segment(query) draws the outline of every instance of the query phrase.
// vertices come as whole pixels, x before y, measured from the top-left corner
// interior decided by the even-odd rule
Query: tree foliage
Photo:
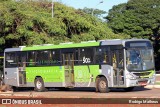
[[[108,22],[109,27],[111,27],[115,33],[124,33],[128,35],[131,35],[131,37],[138,38],[146,38],[152,40],[154,44],[155,54],[156,61],[157,67],[155,68],[160,68],[160,46],[160,6],[160,0],[129,0],[128,3],[118,4],[120,5],[115,6],[110,10],[108,15],[106,18]]]
[[[104,14],[108,13],[107,12],[103,10],[91,8],[84,7],[83,9],[79,9],[79,10],[91,15],[93,14],[93,16],[100,17]]]
[[[129,36],[123,36],[114,34],[111,29],[108,28],[107,24],[103,22],[98,20],[94,17],[83,12],[70,7],[68,7],[59,3],[55,3],[54,6],[54,16],[52,19],[51,10],[51,6],[52,8],[51,2],[47,2],[47,0],[28,0],[14,0],[16,1],[10,0],[5,0],[0,2],[0,40],[1,48],[12,47],[18,46],[21,45],[31,45],[35,44],[54,43],[67,42],[71,41],[76,42],[91,40],[107,39],[116,38],[126,38]]]

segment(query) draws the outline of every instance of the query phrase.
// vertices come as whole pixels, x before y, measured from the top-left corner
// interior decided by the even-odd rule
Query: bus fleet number
[[[91,63],[90,58],[83,57],[83,63]]]

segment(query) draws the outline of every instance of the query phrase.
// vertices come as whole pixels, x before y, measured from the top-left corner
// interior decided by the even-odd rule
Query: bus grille
[[[148,72],[144,73],[133,73],[134,75],[139,76],[147,76],[152,72]]]

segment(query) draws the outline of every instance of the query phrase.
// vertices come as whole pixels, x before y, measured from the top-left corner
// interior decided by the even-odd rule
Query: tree
[[[127,38],[127,36],[123,36],[114,34],[111,29],[109,29],[107,24],[101,21],[97,20],[98,19],[81,11],[75,9],[71,7],[68,7],[59,3],[55,3],[54,8],[54,18],[51,17],[51,2],[49,2],[45,1],[41,2],[37,0],[21,0],[15,1],[11,0],[13,1],[6,1],[0,2],[0,16],[1,14],[0,21],[0,43],[2,50],[5,48],[10,47],[14,47],[22,45],[36,45],[41,44],[52,43],[56,44],[62,42],[70,42],[68,41],[76,42],[92,40],[106,39],[117,38]]]
[[[142,38],[146,38],[152,40],[154,44],[155,54],[156,61],[157,65],[157,69],[160,69],[160,47],[160,7],[160,1],[158,0],[129,0],[127,3],[121,4],[118,5],[113,7],[109,12],[108,16],[106,18],[108,22],[109,27],[116,33],[124,33],[128,35],[131,35],[131,37]]]
[[[91,15],[92,15],[93,12],[93,15],[97,17],[101,17],[102,15],[107,13],[108,12],[98,9],[90,8],[84,7],[83,9],[79,9],[79,10]]]

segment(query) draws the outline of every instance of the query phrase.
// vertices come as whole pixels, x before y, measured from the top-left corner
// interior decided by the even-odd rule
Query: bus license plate
[[[144,86],[148,85],[147,84],[147,81],[139,81],[139,85]]]

